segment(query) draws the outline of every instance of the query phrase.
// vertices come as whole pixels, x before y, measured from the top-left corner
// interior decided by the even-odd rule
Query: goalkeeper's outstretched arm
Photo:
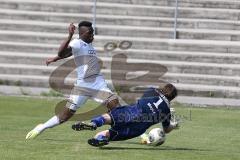
[[[170,125],[167,127],[163,127],[164,132],[166,133],[170,133],[172,130],[180,128],[179,127],[179,122],[175,121],[176,122],[170,122]]]

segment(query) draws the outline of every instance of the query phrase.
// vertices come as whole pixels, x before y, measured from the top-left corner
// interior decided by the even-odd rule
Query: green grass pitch
[[[178,160],[240,160],[240,110],[236,109],[206,108],[196,108],[184,107],[178,104],[174,105],[177,113],[183,120],[180,129],[174,131],[167,135],[167,140],[162,146],[154,147],[143,145],[139,143],[139,138],[132,139],[127,141],[115,142],[101,148],[95,148],[87,144],[87,139],[93,136],[97,132],[85,131],[80,133],[70,129],[72,122],[68,122],[62,125],[46,131],[35,140],[27,141],[25,139],[26,133],[39,123],[44,122],[54,115],[54,106],[60,100],[54,99],[41,99],[21,97],[22,98],[12,97],[6,97],[2,96],[0,99],[0,160],[114,160]],[[85,108],[90,108],[96,104],[89,102],[82,110],[83,113]],[[191,111],[191,121],[190,118],[190,109]]]

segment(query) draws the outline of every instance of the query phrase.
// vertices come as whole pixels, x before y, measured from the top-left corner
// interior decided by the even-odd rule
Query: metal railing
[[[173,39],[177,39],[177,30],[178,16],[178,1],[180,0],[175,0],[175,6],[174,21],[174,28],[173,35]],[[96,14],[97,0],[93,0],[93,23],[94,33],[95,35],[96,25]]]
[[[174,37],[172,38],[177,39],[177,24],[178,20],[177,22],[178,18],[178,0],[175,0],[175,8],[174,21]]]
[[[97,0],[93,0],[94,5],[93,8],[93,21],[94,35],[96,31],[96,10]]]

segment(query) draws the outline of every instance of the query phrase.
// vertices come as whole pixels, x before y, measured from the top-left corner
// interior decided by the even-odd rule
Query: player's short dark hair
[[[165,85],[161,91],[169,101],[173,100],[177,95],[177,90],[175,86],[169,83]]]
[[[88,21],[81,21],[78,25],[79,28],[83,26],[87,27],[91,27],[92,25],[92,23]]]

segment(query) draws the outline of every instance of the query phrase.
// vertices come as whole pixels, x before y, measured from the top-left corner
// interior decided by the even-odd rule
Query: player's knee
[[[105,122],[105,124],[107,124],[111,125],[112,124],[112,120],[109,114],[103,114],[102,117],[104,118]]]
[[[75,111],[70,109],[66,107],[64,107],[62,111],[62,112],[59,113],[58,116],[60,123],[63,123],[70,119],[73,115],[74,115]]]

